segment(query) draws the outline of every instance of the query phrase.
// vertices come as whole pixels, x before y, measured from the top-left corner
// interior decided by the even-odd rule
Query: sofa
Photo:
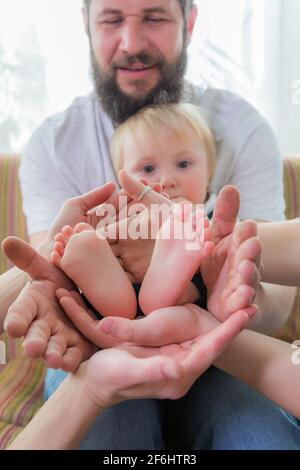
[[[5,449],[14,439],[19,432],[26,426],[43,403],[43,385],[45,368],[41,360],[33,360],[25,357],[22,350],[21,341],[11,341],[3,335],[0,339],[6,347],[6,359],[7,365],[0,365],[0,449]],[[19,156],[15,155],[0,155],[0,241],[11,234],[26,239],[26,224],[22,209],[22,202],[18,179]],[[300,217],[300,155],[288,155],[284,160],[284,179],[286,206],[286,215],[288,219]],[[289,319],[277,336],[286,341],[290,342],[300,338],[300,296],[298,292],[293,311]],[[12,266],[0,251],[0,275]]]

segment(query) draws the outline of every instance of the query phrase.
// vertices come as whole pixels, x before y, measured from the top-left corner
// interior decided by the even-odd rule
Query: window
[[[282,152],[292,151],[300,152],[299,128],[300,120],[300,56],[298,52],[300,37],[297,21],[300,16],[300,0],[196,0],[199,10],[199,16],[189,53],[192,58],[189,63],[188,78],[199,84],[227,89],[241,95],[259,109],[271,123],[280,141]],[[0,0],[0,151],[20,151],[34,129],[44,118],[67,107],[75,96],[86,94],[91,88],[89,77],[89,55],[88,42],[83,29],[81,15],[81,0]]]

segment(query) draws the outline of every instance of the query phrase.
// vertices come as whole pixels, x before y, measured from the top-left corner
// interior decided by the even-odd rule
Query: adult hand
[[[28,356],[33,357],[43,356],[47,365],[54,368],[62,368],[67,371],[74,371],[81,362],[95,352],[95,346],[90,343],[74,328],[65,315],[55,295],[57,289],[62,288],[69,290],[74,288],[73,283],[58,269],[25,242],[11,236],[3,242],[2,246],[7,257],[19,268],[28,273],[32,280],[21,292],[19,296],[9,309],[4,326],[9,336],[15,338],[24,337],[24,348]],[[48,239],[52,239],[55,233],[66,223],[73,225],[86,219],[88,211],[93,207],[107,200],[115,189],[115,184],[110,183],[103,187],[95,190],[83,196],[66,201],[55,220],[49,232]]]
[[[116,348],[102,351],[95,354],[89,361],[87,365],[86,388],[87,394],[98,407],[107,407],[127,399],[146,398],[177,399],[185,395],[195,381],[216,359],[231,341],[246,325],[249,318],[244,312],[238,312],[223,323],[214,328],[216,320],[212,319],[211,327],[206,325],[206,332],[195,337],[195,329],[193,339],[177,344],[159,347],[149,347],[126,344]],[[149,332],[161,334],[153,325],[159,326],[159,311],[157,315],[153,314],[142,320],[135,320],[127,322],[129,326],[135,332],[133,335],[138,343],[145,344],[149,343]],[[174,329],[174,316],[180,322],[180,316],[192,317],[198,325],[203,312],[192,304],[187,306],[169,309],[169,314],[167,311],[161,312],[160,318],[165,322],[165,313],[172,332],[180,336],[180,331]],[[124,319],[116,318],[116,323],[123,323]],[[146,323],[153,323],[148,331]],[[108,324],[110,320],[105,319],[103,324]],[[139,324],[143,324],[141,328]]]
[[[255,297],[255,291],[258,287],[260,282],[261,244],[257,236],[257,227],[255,222],[249,220],[237,225],[236,224],[239,207],[239,192],[234,186],[227,186],[222,189],[218,197],[211,225],[211,238],[216,247],[209,256],[205,258],[201,264],[201,273],[205,284],[208,290],[208,310],[222,321],[234,312],[241,309],[245,309],[253,315],[257,311],[257,307],[251,304]]]
[[[72,227],[81,222],[90,224],[94,226],[97,224],[98,220],[93,209],[97,206],[105,202],[109,202],[110,198],[114,198],[113,194],[116,188],[115,183],[110,182],[83,195],[66,200],[63,204],[48,232],[46,238],[38,249],[41,254],[48,258],[52,250],[54,240],[61,241],[55,236],[61,231],[64,226],[68,225]]]

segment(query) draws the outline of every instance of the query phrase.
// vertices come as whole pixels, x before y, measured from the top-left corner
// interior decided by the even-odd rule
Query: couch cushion
[[[284,159],[284,183],[286,207],[286,218],[289,219],[300,218],[300,155],[290,155]],[[285,341],[291,343],[295,340],[300,338],[300,289],[298,289],[297,294],[291,315],[286,323],[276,336]]]
[[[43,386],[45,369],[41,360],[34,360],[24,357],[20,357],[11,360],[0,375],[0,449],[5,449],[14,439],[19,432],[27,425],[43,403]]]
[[[8,236],[12,235],[17,236],[23,239],[27,240],[25,218],[23,214],[21,193],[18,178],[18,173],[20,158],[15,155],[7,156],[2,154],[0,157],[0,242]],[[11,266],[0,249],[0,274],[5,272]]]
[[[23,356],[21,341],[10,340],[3,334],[0,338],[4,342],[6,347],[6,359],[8,363],[5,367],[0,365],[0,449],[4,449],[28,423],[39,408],[43,401],[43,381],[45,368],[41,361],[32,360]],[[16,155],[0,155],[0,242],[9,235],[14,235],[26,240],[26,224],[22,209],[22,200],[18,177],[18,173],[20,158]],[[12,267],[0,249],[0,274]]]

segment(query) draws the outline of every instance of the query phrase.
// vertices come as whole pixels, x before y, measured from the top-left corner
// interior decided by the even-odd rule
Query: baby
[[[199,108],[193,105],[184,103],[148,107],[143,109],[117,128],[111,143],[111,153],[116,175],[122,169],[136,179],[140,179],[148,185],[159,184],[162,191],[174,205],[175,209],[158,233],[150,265],[140,288],[138,299],[139,306],[145,315],[159,308],[191,302],[201,301],[205,306],[205,295],[200,275],[193,277],[198,269],[205,251],[200,242],[201,235],[198,221],[203,222],[203,216],[191,213],[190,204],[202,204],[207,200],[209,183],[213,174],[216,156],[214,141],[212,134],[202,117]],[[57,265],[73,280],[93,307],[104,316],[121,316],[134,319],[138,308],[135,287],[117,259],[104,235],[87,224],[80,224],[73,229],[67,225],[57,237],[51,259]],[[173,233],[192,218],[198,250],[186,250],[186,239],[175,239]],[[169,229],[170,236],[162,236]]]

